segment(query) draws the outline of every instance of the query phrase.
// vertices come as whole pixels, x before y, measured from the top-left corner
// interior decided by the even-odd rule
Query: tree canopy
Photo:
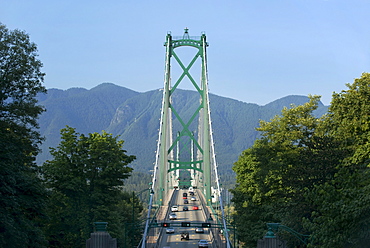
[[[46,91],[42,84],[44,75],[41,71],[42,64],[37,58],[37,45],[30,41],[29,35],[22,31],[16,30],[8,30],[5,25],[0,23],[0,196],[0,247],[43,247],[45,241],[38,223],[40,219],[44,217],[44,206],[45,192],[38,175],[38,168],[34,162],[38,151],[38,146],[42,140],[37,130],[37,117],[44,111],[42,106],[37,105],[36,95]]]
[[[245,217],[237,220],[250,222],[247,229],[245,225],[240,229],[243,233],[244,241],[252,247],[257,244],[256,230],[259,230],[260,239],[267,222],[282,222],[286,225],[298,231],[305,232],[302,226],[302,217],[308,216],[313,206],[304,197],[305,193],[311,189],[317,184],[330,180],[335,172],[335,167],[338,160],[334,141],[325,135],[323,131],[323,120],[314,116],[313,112],[316,108],[319,100],[319,96],[311,96],[309,102],[303,105],[282,109],[282,116],[275,116],[270,122],[261,121],[258,129],[261,133],[261,138],[255,141],[252,147],[243,152],[233,168],[237,175],[237,186],[234,191],[234,200],[238,214]]]
[[[369,178],[368,174],[369,160],[369,140],[370,74],[365,73],[351,85],[347,85],[349,89],[340,93],[333,94],[333,99],[328,114],[316,119],[312,113],[317,107],[319,97],[313,96],[308,103],[283,109],[281,116],[276,116],[269,122],[261,121],[258,129],[261,133],[261,138],[255,141],[252,147],[243,152],[233,169],[237,174],[237,185],[233,192],[235,205],[238,217],[236,221],[241,239],[246,247],[255,247],[257,240],[263,237],[268,222],[277,222],[289,227],[302,234],[310,235],[310,242],[307,247],[360,247],[369,242],[368,228],[370,223]],[[293,237],[286,234],[280,233],[288,242],[291,247],[301,247],[302,243]]]
[[[316,185],[314,189],[307,194],[307,199],[311,200],[316,206],[315,210],[311,214],[311,218],[304,219],[305,226],[312,234],[313,238],[312,247],[366,247],[370,242],[370,236],[368,230],[370,226],[370,205],[369,156],[370,152],[369,139],[370,131],[369,127],[370,123],[370,73],[363,73],[361,77],[355,80],[353,84],[347,84],[348,90],[344,90],[340,93],[333,94],[333,96],[327,119],[327,133],[339,141],[340,141],[339,147],[343,158],[337,165],[338,172],[336,173],[331,181],[324,184]]]
[[[109,223],[109,232],[114,237],[123,237],[124,222],[129,220],[129,215],[127,209],[131,201],[130,194],[123,194],[122,189],[124,179],[128,178],[133,169],[128,166],[136,157],[127,155],[123,147],[123,141],[103,131],[103,134],[91,133],[87,135],[77,133],[74,128],[68,126],[61,130],[61,144],[56,148],[50,148],[53,159],[44,163],[43,168],[43,173],[45,184],[50,191],[49,215],[52,220],[47,227],[46,231],[51,247],[82,247],[93,230],[93,222],[105,221]]]

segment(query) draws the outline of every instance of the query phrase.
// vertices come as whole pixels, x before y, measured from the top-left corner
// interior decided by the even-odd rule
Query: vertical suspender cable
[[[209,98],[208,91],[208,75],[207,71],[206,54],[206,47],[205,36],[203,40],[203,45],[204,57],[203,64],[205,71],[206,75],[205,76],[205,87],[204,91],[206,91],[206,96],[208,108],[208,116],[209,124],[208,122],[209,128],[210,142],[212,158],[214,170],[216,178],[217,187],[217,191],[219,195],[219,199],[222,216],[222,220],[224,231],[224,235],[226,240],[227,246],[227,248],[231,247],[229,239],[225,217],[225,215],[222,201],[222,197],[220,191],[220,187],[218,173],[216,160],[214,147],[213,134],[211,119],[210,110]]]

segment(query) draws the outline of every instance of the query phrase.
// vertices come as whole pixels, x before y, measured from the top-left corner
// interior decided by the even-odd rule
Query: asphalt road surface
[[[177,248],[183,248],[198,247],[198,241],[203,238],[209,242],[209,247],[213,247],[210,241],[209,231],[208,228],[204,228],[204,233],[195,233],[195,227],[183,227],[172,227],[176,230],[174,234],[166,234],[165,229],[167,228],[164,228],[160,245],[160,248],[166,247]],[[175,212],[177,216],[177,220],[169,220],[167,215],[165,221],[171,224],[175,223],[188,222],[205,222],[205,218],[203,213],[201,204],[196,191],[195,194],[196,201],[190,201],[191,197],[189,193],[187,198],[189,202],[188,204],[184,204],[183,195],[184,192],[188,193],[188,190],[179,189],[177,192],[173,205],[177,205],[179,207],[179,211]],[[189,232],[189,240],[181,240],[181,232]],[[192,210],[193,205],[196,205],[201,209],[197,210]],[[184,206],[188,207],[190,211],[183,211]]]

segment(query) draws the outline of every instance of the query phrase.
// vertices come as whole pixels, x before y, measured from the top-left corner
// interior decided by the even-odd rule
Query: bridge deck
[[[209,222],[208,217],[209,219],[210,208],[205,205],[204,197],[200,191],[196,191],[194,196],[196,200],[192,201],[190,196],[187,197],[188,203],[184,203],[183,193],[188,193],[188,190],[174,190],[173,195],[167,206],[162,206],[158,214],[157,219],[160,227],[151,229],[150,236],[147,240],[147,247],[174,247],[178,248],[197,247],[199,239],[204,239],[208,241],[210,247],[224,247],[224,243],[222,240],[215,240],[213,233],[217,233],[216,238],[218,238],[218,229],[214,228],[203,228],[205,233],[196,233],[195,230],[197,223],[202,223]],[[168,223],[170,227],[174,228],[174,234],[166,234],[166,227],[162,227],[162,223]],[[189,232],[189,240],[182,240],[180,234],[184,232]],[[169,220],[169,213],[175,213],[177,217],[175,220]],[[179,210],[176,212],[171,212],[171,206],[177,205]],[[181,226],[181,222],[190,222],[190,227],[185,227]],[[183,211],[184,207],[188,207],[189,211]],[[197,210],[193,209],[194,206],[199,206]]]

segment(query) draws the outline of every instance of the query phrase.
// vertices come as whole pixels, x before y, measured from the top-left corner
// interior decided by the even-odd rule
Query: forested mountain
[[[77,132],[83,133],[100,132],[104,130],[115,135],[119,135],[125,142],[124,147],[129,155],[134,155],[138,158],[131,164],[135,171],[147,172],[152,169],[155,158],[156,143],[158,138],[160,111],[162,100],[162,90],[155,90],[142,93],[136,92],[126,88],[109,83],[104,83],[92,89],[72,88],[67,90],[49,89],[47,94],[38,96],[39,103],[45,107],[46,112],[42,114],[39,120],[41,133],[46,139],[41,147],[42,151],[38,158],[38,164],[50,158],[48,147],[56,147],[60,141],[60,130],[67,125],[76,128]],[[280,114],[283,107],[288,107],[292,104],[299,105],[308,101],[308,96],[288,96],[274,101],[264,106],[239,101],[210,94],[211,114],[215,145],[220,174],[226,176],[232,172],[231,167],[243,150],[251,146],[259,134],[254,129],[259,126],[259,120],[269,120],[275,115]],[[193,113],[192,110],[199,105],[198,93],[186,90],[177,90],[173,98],[173,102],[181,116],[185,118]],[[320,115],[326,113],[327,107],[321,104],[315,114]]]

